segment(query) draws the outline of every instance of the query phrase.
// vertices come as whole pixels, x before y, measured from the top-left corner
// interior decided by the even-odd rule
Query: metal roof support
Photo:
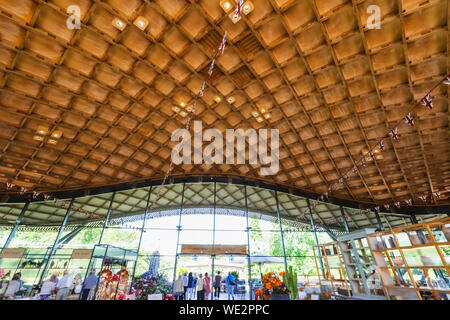
[[[74,200],[76,198],[72,198],[66,212],[65,216],[63,220],[57,236],[51,249],[44,268],[41,274],[39,282],[40,284],[48,271],[49,265],[51,260],[55,253],[63,232],[69,218]]]
[[[181,223],[182,214],[184,201],[185,186],[185,182],[183,182],[182,193],[180,208],[179,218],[179,222],[177,227],[178,231],[177,236],[177,243],[176,247],[175,258],[173,274],[173,283],[176,279],[176,274],[178,258],[179,243],[181,228],[182,228]]]
[[[132,275],[132,281],[134,280],[135,274],[136,269],[139,258],[139,254],[141,246],[142,240],[146,222],[146,220],[149,210],[150,204],[150,200],[153,186],[150,186],[148,194],[147,202],[145,211],[144,213],[143,222],[139,239],[137,250],[137,260],[135,264],[134,265]]]
[[[287,264],[285,248],[284,241],[283,231],[281,221],[280,211],[279,208],[278,192],[279,191],[275,190],[275,196],[277,212],[277,216],[279,224],[279,228],[280,232],[281,240],[283,255],[284,263],[285,267],[285,271],[287,271]]]
[[[384,230],[384,227],[380,218],[380,216],[377,210],[373,210],[374,213],[378,224],[380,230]]]
[[[312,209],[310,203],[310,201],[307,197],[306,201],[307,201],[308,208],[310,212],[310,220],[311,228],[313,232],[315,243],[317,249],[319,261],[321,266],[323,276],[325,277],[325,271],[321,253],[319,247],[319,243],[316,231],[315,223],[314,222]]]
[[[25,214],[27,210],[30,203],[28,200],[23,207],[20,214],[15,223],[3,247],[3,249],[8,247],[10,243],[14,237],[17,230],[22,221]]]
[[[100,238],[98,242],[98,244],[102,244],[101,243],[103,239],[105,228],[106,228],[110,218],[110,216],[112,209],[112,204],[113,204],[116,192],[115,190],[112,194],[111,200],[110,203],[105,220],[102,230]]]
[[[61,238],[59,243],[58,246],[58,247],[62,247],[64,245],[68,243],[82,231],[85,227],[85,225],[81,225],[77,227],[68,234]]]
[[[350,232],[348,224],[344,210],[343,206],[340,206],[340,209],[344,224],[345,229],[348,234]]]
[[[417,224],[419,223],[414,213],[412,211],[410,214],[410,219],[412,224]]]
[[[248,269],[249,289],[249,299],[253,301],[253,291],[251,279],[251,260],[250,255],[251,257],[250,244],[250,231],[251,229],[249,225],[248,209],[247,190],[247,186],[245,183],[244,188],[245,207],[246,217],[246,222],[247,242],[247,247],[248,255],[247,253],[248,265]]]
[[[215,238],[216,220],[216,206],[217,182],[215,178],[214,181],[213,200],[213,247],[215,244]],[[211,258],[211,265],[212,271],[211,276],[211,280],[212,282],[214,278],[215,260],[215,255],[212,255]],[[214,300],[214,290],[211,290],[211,300]]]

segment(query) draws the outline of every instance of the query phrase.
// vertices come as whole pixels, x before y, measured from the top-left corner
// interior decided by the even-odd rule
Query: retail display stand
[[[368,241],[377,265],[380,271],[381,278],[388,296],[392,299],[449,300],[450,294],[450,218],[444,218],[439,220],[395,228],[391,230],[369,234]]]
[[[89,263],[89,270],[94,269],[99,272],[99,278],[95,288],[91,289],[88,299],[91,300],[110,300],[127,299],[131,285],[132,277],[131,275],[137,262],[138,252],[109,245],[99,244],[94,247],[91,259]]]
[[[353,297],[366,300],[385,300],[385,295],[378,269],[372,255],[371,249],[368,244],[367,237],[368,233],[373,233],[376,229],[362,229],[357,231],[351,232],[338,237],[338,243],[346,269],[349,282]]]
[[[332,294],[341,294],[349,296],[351,295],[345,267],[343,263],[341,251],[339,249],[337,241],[321,245],[314,246],[314,252],[316,267],[321,287],[325,287],[326,286],[331,287]],[[321,274],[319,265],[320,261],[317,260],[322,259],[324,268],[323,273]],[[319,257],[316,252],[321,252]]]

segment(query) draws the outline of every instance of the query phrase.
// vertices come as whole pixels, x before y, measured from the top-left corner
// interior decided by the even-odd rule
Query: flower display
[[[282,277],[285,273],[283,272],[278,273],[274,272],[270,272],[262,276],[263,288],[255,291],[255,295],[262,297],[274,294],[288,294],[288,291],[285,285],[281,279],[280,276]]]
[[[171,284],[164,275],[149,275],[148,273],[144,273],[144,274],[134,280],[132,285],[132,289],[131,293],[136,295],[136,300],[145,300],[148,295],[155,294],[163,294],[164,297],[171,292]]]

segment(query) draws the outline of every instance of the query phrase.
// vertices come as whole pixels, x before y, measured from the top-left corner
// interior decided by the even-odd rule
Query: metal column
[[[325,276],[325,271],[321,253],[319,247],[319,243],[316,231],[315,222],[314,224],[312,208],[311,207],[309,198],[306,198],[307,203],[309,211],[310,211],[310,222],[313,233],[316,246],[317,246],[318,256],[322,271],[324,278]]]
[[[285,248],[284,241],[283,231],[281,221],[281,219],[279,207],[278,194],[276,189],[275,192],[276,204],[277,210],[277,214],[279,225],[280,233],[281,237],[281,241],[283,254],[285,269],[286,272],[287,270],[287,264]]]
[[[184,198],[185,186],[185,182],[183,182],[182,196],[180,208],[179,221],[177,228],[178,230],[177,238],[177,242],[176,249],[174,266],[173,277],[173,283],[176,279],[176,274],[178,258],[178,253],[179,241],[181,229],[181,221],[183,208]]]
[[[378,225],[380,230],[384,230],[384,227],[381,221],[379,214],[377,210],[373,210],[374,214],[375,214]]]
[[[42,273],[40,279],[39,283],[41,283],[44,278],[45,277],[49,267],[50,261],[54,255],[62,234],[64,230],[70,215],[71,209],[75,198],[72,198],[68,207],[64,218],[61,225],[60,229],[52,247],[49,253],[49,255]]]
[[[3,247],[3,249],[8,247],[10,243],[14,237],[17,230],[22,221],[25,214],[27,210],[30,203],[31,202],[27,201],[22,209],[20,214],[16,221],[14,226],[5,243]]]
[[[346,218],[345,212],[343,206],[340,206],[340,209],[344,224],[345,229],[347,233],[351,232],[349,230],[348,222]]]
[[[112,195],[110,203],[105,220],[98,244],[102,244],[101,243],[103,239],[105,228],[106,228],[109,221],[112,208],[112,206],[115,196],[115,190]]]
[[[248,209],[247,190],[247,186],[245,183],[244,187],[245,207],[246,217],[247,233],[248,247],[247,245],[248,251],[248,256],[247,254],[248,264],[248,271],[249,291],[249,299],[253,301],[253,290],[251,280],[251,261],[250,240],[250,229],[249,224]]]
[[[139,258],[139,254],[141,246],[142,239],[145,226],[146,220],[148,213],[150,205],[150,200],[153,186],[150,186],[148,194],[148,196],[146,208],[144,213],[143,222],[142,226],[139,240],[137,250],[137,259],[135,264],[134,265],[132,275],[132,281],[134,280],[136,268],[138,263]]]
[[[216,190],[217,192],[216,185],[216,180],[214,180],[213,202],[213,248],[215,245],[215,238],[216,220]],[[214,281],[215,275],[214,276],[215,262],[215,255],[214,253],[211,257],[212,264],[211,283],[212,284],[213,284],[215,280]],[[211,300],[214,300],[214,287],[212,287],[211,294]],[[220,288],[219,290],[219,296],[220,294]]]

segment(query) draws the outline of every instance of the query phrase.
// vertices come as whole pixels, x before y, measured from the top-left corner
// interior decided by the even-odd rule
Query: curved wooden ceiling
[[[410,107],[449,72],[448,3],[444,0],[365,0],[254,0],[255,10],[235,25],[219,6],[219,0],[105,0],[0,0],[0,173],[1,191],[6,192],[5,181],[12,181],[17,185],[41,191],[68,190],[162,177],[169,167],[172,144],[169,138],[175,129],[184,127],[186,120],[172,111],[174,105],[192,102],[199,90],[213,53],[226,31],[229,44],[224,55],[217,60],[213,78],[197,107],[195,117],[211,128],[272,128],[280,130],[280,173],[272,177],[260,177],[257,165],[185,165],[176,167],[172,176],[225,174],[233,177],[244,176],[321,193],[353,166],[362,154],[362,150],[372,146],[401,118]],[[418,196],[448,189],[450,182],[450,160],[448,87],[443,86],[434,92],[434,109],[417,108],[414,127],[401,126],[399,142],[387,141],[383,158],[369,163],[366,169],[351,178],[333,196],[382,204],[412,198],[415,204],[423,204]],[[382,21],[381,30],[369,30],[366,25],[367,7],[374,3],[381,8]],[[80,30],[68,30],[66,8],[74,3],[82,9],[82,25]],[[39,125],[52,132],[60,129],[62,136],[56,145],[32,140]],[[251,113],[262,105],[270,110],[272,118],[258,124]],[[150,22],[144,32],[132,23],[141,15]],[[449,193],[443,193],[440,199],[432,197],[433,205],[450,204]],[[122,32],[112,26],[115,17],[127,23]],[[235,103],[227,103],[228,97],[234,97]],[[219,104],[213,99],[218,96],[223,99]]]

